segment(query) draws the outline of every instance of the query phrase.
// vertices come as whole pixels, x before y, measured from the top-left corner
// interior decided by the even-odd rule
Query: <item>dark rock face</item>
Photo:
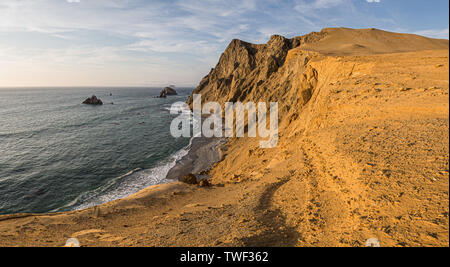
[[[189,184],[198,184],[197,177],[193,174],[187,174],[182,180],[182,182]]]
[[[209,181],[205,179],[206,180],[202,180],[199,182],[199,186],[202,187],[210,187],[211,185]]]
[[[176,95],[177,95],[177,93],[173,88],[167,87],[165,88],[164,88],[160,94],[159,98],[166,98],[167,96]]]
[[[83,104],[94,105],[103,105],[103,102],[94,95],[91,97],[86,99],[83,103]]]
[[[286,61],[289,50],[299,47],[303,44],[317,42],[326,36],[327,32],[320,32],[288,39],[282,36],[276,35],[271,36],[270,40],[265,44],[253,44],[236,39],[232,40],[220,58],[218,64],[212,69],[208,75],[203,78],[199,85],[192,93],[187,103],[192,107],[193,99],[193,94],[202,94],[202,99],[204,102],[213,101],[221,103],[238,101],[243,102],[251,101],[256,102],[262,100],[261,102],[271,101],[275,102],[279,101],[282,97],[286,98],[285,93],[292,87],[296,85],[291,82],[297,80],[294,74],[289,73],[290,69],[283,69],[283,66],[287,66]],[[269,88],[276,88],[280,90],[275,94]]]

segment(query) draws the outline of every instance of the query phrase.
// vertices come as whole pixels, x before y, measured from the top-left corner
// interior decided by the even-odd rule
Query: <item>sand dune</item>
[[[361,55],[387,53],[410,52],[414,51],[448,49],[449,45],[449,40],[433,39],[427,38],[419,35],[395,33],[374,29],[365,29],[359,30],[344,28],[328,28],[320,31],[326,35],[319,41],[301,46],[301,49],[319,52],[329,55]]]

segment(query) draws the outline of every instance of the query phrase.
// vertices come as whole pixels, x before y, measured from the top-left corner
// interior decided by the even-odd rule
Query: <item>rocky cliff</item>
[[[312,43],[318,41],[327,35],[326,31],[319,33],[314,33],[304,36],[290,39],[277,35],[272,36],[267,44],[259,45],[252,44],[236,39],[232,41],[220,58],[217,65],[200,83],[193,93],[202,93],[204,101],[218,101],[222,103],[239,101],[243,102],[247,100],[257,101],[264,99],[267,101],[274,101],[278,100],[287,93],[293,84],[289,81],[281,81],[280,77],[287,72],[285,68],[279,71],[285,64],[289,51],[300,46],[303,43]],[[304,68],[310,58],[306,54],[302,57],[303,61],[298,67]],[[276,86],[280,87],[275,91],[267,88]],[[191,104],[192,98],[187,102]]]
[[[282,115],[291,110],[295,113],[311,99],[315,91],[320,76],[325,76],[331,72],[336,72],[333,68],[324,68],[320,74],[312,63],[331,56],[360,56],[377,54],[407,52],[425,50],[448,49],[449,45],[448,40],[431,39],[415,35],[393,33],[375,29],[366,29],[358,30],[343,28],[328,28],[321,31],[290,39],[274,34],[266,44],[252,44],[236,39],[232,41],[221,56],[217,65],[201,81],[199,85],[191,94],[202,94],[202,101],[217,101],[221,103],[241,101],[268,102],[279,102]],[[192,96],[188,99],[188,104],[192,105]]]

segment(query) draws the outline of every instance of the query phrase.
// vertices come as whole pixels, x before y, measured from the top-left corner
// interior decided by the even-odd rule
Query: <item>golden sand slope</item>
[[[77,237],[83,246],[362,246],[368,238],[377,237],[383,246],[449,246],[449,240],[449,60],[448,41],[425,39],[422,44],[429,51],[420,51],[420,41],[406,52],[378,54],[382,52],[360,53],[359,48],[353,53],[320,50],[325,46],[319,45],[312,51],[308,39],[318,44],[326,38],[339,38],[331,34],[316,33],[309,37],[304,37],[293,47],[287,47],[285,52],[275,51],[277,41],[284,47],[284,39],[274,37],[271,48],[266,46],[236,43],[234,49],[244,53],[233,60],[231,51],[225,52],[222,61],[251,59],[240,64],[249,66],[237,72],[233,67],[219,66],[205,78],[197,92],[205,92],[206,98],[224,101],[231,99],[278,100],[281,104],[280,142],[276,149],[260,149],[258,139],[232,139],[227,145],[227,156],[211,170],[212,188],[202,188],[177,183],[152,187],[124,200],[116,201],[91,209],[52,215],[0,216],[0,246],[63,246],[68,237]],[[220,76],[234,73],[240,75],[246,72],[247,80],[255,80],[259,87],[245,80]],[[273,62],[254,49],[260,49],[279,57]],[[412,36],[407,42],[422,38]],[[358,41],[363,47],[375,48]],[[275,68],[270,67],[270,62],[278,64]]]
[[[216,181],[225,182],[236,175],[239,182],[260,181],[272,181],[267,187],[268,195],[262,195],[261,201],[283,216],[282,225],[289,228],[296,237],[291,244],[301,246],[361,246],[369,237],[378,237],[384,246],[448,246],[449,143],[448,60],[447,50],[374,56],[335,58],[327,58],[310,64],[320,75],[324,70],[332,68],[322,81],[319,77],[317,89],[309,103],[298,115],[294,112],[283,127],[279,147],[272,150],[260,150],[257,142],[237,140],[230,146],[229,155],[213,172]],[[260,245],[265,243],[258,239],[250,245]]]
[[[327,35],[318,42],[306,44],[301,46],[302,49],[314,51],[329,55],[363,55],[384,53],[407,52],[422,50],[448,49],[448,40],[438,40],[410,34],[401,34],[384,31],[376,29],[367,29],[357,30],[345,28],[328,28],[321,31]]]

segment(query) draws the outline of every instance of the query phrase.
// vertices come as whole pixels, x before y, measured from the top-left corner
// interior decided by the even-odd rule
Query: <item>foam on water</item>
[[[180,113],[187,114],[191,114],[191,110],[190,109],[186,107],[186,103],[182,102],[178,102],[168,105],[164,105],[163,108],[164,109],[168,111],[174,111]]]
[[[154,185],[172,182],[174,181],[166,178],[167,174],[175,165],[178,161],[188,154],[189,149],[192,144],[193,139],[199,136],[193,136],[190,140],[189,145],[172,155],[169,159],[164,161],[154,168],[143,170],[139,168],[111,180],[106,184],[92,191],[83,193],[70,203],[54,211],[59,211],[69,208],[75,210],[79,210],[103,204],[112,201],[125,198],[140,191],[145,188]],[[192,115],[192,111],[188,108],[186,106],[184,102],[176,102],[176,103],[164,105],[162,109],[169,111],[175,111],[181,115]],[[191,122],[195,120],[192,116],[191,117]]]
[[[184,149],[182,149],[173,155],[167,160],[158,165],[157,167],[145,170],[137,169],[111,180],[106,184],[94,190],[82,194],[66,206],[56,210],[55,211],[63,210],[72,207],[69,209],[78,210],[88,208],[119,199],[125,198],[147,187],[154,185],[172,182],[174,181],[165,179],[169,170],[175,166],[176,162],[186,155],[188,152],[188,147]]]

